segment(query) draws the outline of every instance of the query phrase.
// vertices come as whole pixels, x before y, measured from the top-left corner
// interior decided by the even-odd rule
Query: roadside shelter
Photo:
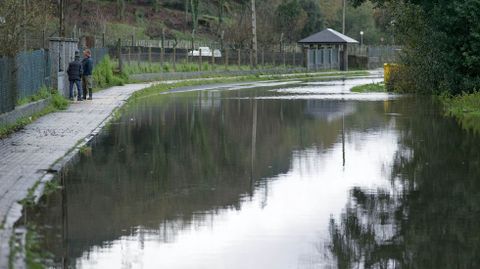
[[[314,34],[303,39],[297,42],[302,46],[304,53],[305,61],[307,69],[338,69],[346,71],[348,70],[348,45],[358,44],[359,42],[351,38],[332,29],[328,28],[320,32]]]

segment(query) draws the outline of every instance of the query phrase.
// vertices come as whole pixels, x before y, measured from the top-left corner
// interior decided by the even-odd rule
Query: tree
[[[478,53],[480,49],[480,0],[427,1],[419,0],[402,1],[398,0],[372,0],[377,6],[386,6],[392,17],[391,24],[395,37],[395,42],[401,43],[404,47],[402,60],[405,67],[405,79],[413,80],[415,86],[412,90],[427,93],[449,92],[455,94],[474,91],[480,84],[480,57]],[[350,0],[356,7],[366,0]]]

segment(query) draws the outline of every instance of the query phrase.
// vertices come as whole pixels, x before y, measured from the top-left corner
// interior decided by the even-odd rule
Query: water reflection
[[[67,185],[63,194],[69,201],[62,203],[62,192],[50,196],[36,214],[35,221],[42,235],[44,248],[53,254],[53,262],[59,266],[63,263],[80,268],[335,268],[337,263],[338,248],[332,247],[334,256],[327,247],[333,229],[341,236],[344,230],[330,217],[340,215],[353,187],[371,189],[391,189],[390,177],[396,170],[399,134],[399,117],[387,113],[396,112],[406,101],[365,102],[337,100],[279,100],[268,98],[291,94],[258,88],[238,91],[208,91],[171,94],[136,100],[126,107],[123,115],[93,147],[91,154],[83,154],[79,163],[63,176]]]
[[[452,119],[442,118],[434,102],[416,100],[418,101],[398,108],[400,114],[415,115],[407,117],[399,117],[397,122],[400,138],[400,146],[395,155],[395,160],[389,177],[390,185],[385,188],[371,189],[358,186],[351,189],[350,196],[344,212],[339,220],[332,218],[330,226],[331,241],[330,247],[337,260],[337,268],[480,268],[480,225],[480,173],[479,169],[480,151],[480,140],[478,136],[462,131]]]

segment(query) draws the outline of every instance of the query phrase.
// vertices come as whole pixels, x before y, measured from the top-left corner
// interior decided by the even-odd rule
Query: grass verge
[[[40,117],[53,112],[60,110],[65,110],[68,106],[69,102],[62,96],[56,93],[50,94],[50,101],[49,105],[42,110],[28,117],[23,117],[17,120],[14,124],[0,125],[0,139],[5,137],[12,133],[21,129],[25,126],[31,123]]]
[[[440,98],[444,106],[445,112],[447,115],[455,117],[464,129],[472,130],[477,133],[480,133],[480,92],[477,92],[471,93],[465,93],[461,95],[456,96],[442,95]]]
[[[386,88],[384,83],[380,82],[381,83],[373,83],[356,86],[351,89],[351,92],[361,93],[376,92],[387,92]]]

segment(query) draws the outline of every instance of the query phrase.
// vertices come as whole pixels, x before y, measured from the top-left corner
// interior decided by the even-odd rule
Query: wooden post
[[[249,52],[250,63],[250,67],[252,68],[254,67],[253,58],[253,49],[250,49]]]
[[[138,49],[137,64],[140,65],[141,61],[141,55],[142,51],[140,46],[139,45]]]
[[[211,62],[212,66],[212,71],[214,69],[215,59],[214,55],[214,51],[212,50]]]
[[[275,68],[276,64],[276,55],[275,48],[272,52],[273,62],[272,64]]]
[[[150,46],[148,49],[148,60],[151,65],[152,62],[152,49]]]
[[[105,45],[105,32],[103,32],[102,35],[102,46],[104,49]]]
[[[130,66],[131,62],[131,47],[128,47],[128,63]]]
[[[283,49],[283,63],[284,69],[286,66],[286,51],[287,50]]]
[[[203,50],[199,49],[199,71],[202,71],[202,51]]]
[[[265,67],[265,48],[262,48],[262,66]]]
[[[173,50],[173,69],[175,73],[176,71],[176,47],[174,47]]]
[[[164,65],[164,61],[165,51],[164,47],[162,46],[160,54],[160,61],[162,67]]]
[[[292,64],[295,68],[296,64],[296,47],[294,47],[293,52],[293,64]]]
[[[119,63],[119,70],[121,74],[123,70],[123,62],[121,52],[121,40],[119,37],[117,45],[117,55]]]
[[[238,67],[240,70],[241,62],[241,51],[239,48],[237,52],[238,53],[237,58],[238,63]]]
[[[228,70],[228,49],[225,49],[224,52],[225,56],[224,54],[225,60],[224,58],[225,66],[225,70]]]

